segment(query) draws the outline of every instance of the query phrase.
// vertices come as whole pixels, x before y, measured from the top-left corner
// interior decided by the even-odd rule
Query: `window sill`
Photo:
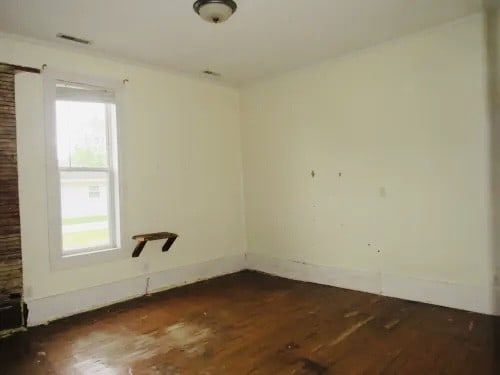
[[[91,255],[103,252],[113,251],[120,250],[120,248],[118,247],[114,247],[108,248],[104,247],[102,248],[92,248],[81,250],[72,250],[68,251],[68,254],[64,254],[64,250],[63,253],[62,258],[68,258],[72,257],[79,256]]]
[[[55,271],[67,270],[68,269],[86,267],[109,262],[121,260],[126,258],[128,254],[123,246],[119,248],[114,248],[71,254],[64,255],[60,254],[59,256],[55,255],[51,257],[51,269]]]

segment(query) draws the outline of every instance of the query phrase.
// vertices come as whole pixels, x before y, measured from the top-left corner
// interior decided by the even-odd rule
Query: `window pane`
[[[108,203],[109,191],[109,176],[107,172],[62,171],[60,174],[61,180],[61,205],[63,252],[72,250],[104,247],[108,248],[113,247],[112,238],[110,230],[110,215]]]
[[[91,168],[108,166],[107,143],[107,134],[106,117],[111,115],[108,113],[115,110],[113,104],[57,100],[56,105],[57,138],[58,152],[59,167],[86,167]]]

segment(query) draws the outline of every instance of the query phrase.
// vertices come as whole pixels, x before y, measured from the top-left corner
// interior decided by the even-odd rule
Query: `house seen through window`
[[[98,185],[94,186],[89,186],[89,199],[100,199],[101,197],[100,190],[100,186]]]
[[[116,222],[117,218],[115,207],[116,196],[115,181],[115,153],[113,149],[113,129],[116,121],[115,106],[112,92],[96,87],[62,83],[58,83],[56,91],[56,119],[57,153],[59,171],[62,248],[63,254],[71,254],[77,252],[114,248],[117,244]]]

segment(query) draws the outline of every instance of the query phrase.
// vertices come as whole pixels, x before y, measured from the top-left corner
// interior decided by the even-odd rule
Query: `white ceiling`
[[[92,40],[95,44],[81,49],[101,51],[114,56],[195,74],[205,69],[221,72],[223,81],[239,84],[292,69],[391,39],[476,12],[481,9],[481,0],[236,0],[239,8],[230,20],[216,26],[201,20],[192,10],[192,0],[0,0],[0,30],[48,41],[59,41],[54,36],[60,32]]]

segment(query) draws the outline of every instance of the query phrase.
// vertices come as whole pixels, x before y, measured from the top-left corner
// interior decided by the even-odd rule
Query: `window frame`
[[[124,128],[123,102],[125,93],[123,81],[104,79],[76,74],[45,69],[43,73],[43,81],[45,116],[45,144],[46,166],[48,234],[51,269],[58,270],[79,267],[122,259],[127,256],[125,246],[130,242],[126,240],[126,234],[124,198],[125,194],[124,188],[123,145],[120,135]],[[71,251],[64,254],[62,244],[62,229],[60,171],[65,168],[59,166],[57,153],[56,96],[56,84],[61,81],[72,82],[84,85],[100,86],[114,91],[116,119],[114,126],[109,126],[108,133],[108,151],[114,153],[107,158],[113,163],[109,165],[109,189],[108,204],[114,212],[114,220],[110,222],[110,230],[116,246],[109,248],[100,247]]]

